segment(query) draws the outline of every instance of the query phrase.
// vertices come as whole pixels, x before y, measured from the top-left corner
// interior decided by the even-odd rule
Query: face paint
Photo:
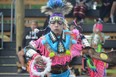
[[[55,24],[56,22],[60,25],[62,25],[64,23],[64,19],[63,18],[58,16],[55,16],[51,18],[50,19],[49,23],[51,24]]]
[[[57,24],[61,25],[64,23],[61,21],[50,21],[50,25],[51,24],[59,23]]]

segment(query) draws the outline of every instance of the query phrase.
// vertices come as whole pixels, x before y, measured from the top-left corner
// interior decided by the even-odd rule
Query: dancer
[[[22,49],[17,53],[19,61],[21,64],[21,71],[18,72],[21,73],[26,73],[27,72],[26,68],[25,63],[26,62],[24,56],[24,47],[28,45],[28,43],[32,40],[37,40],[41,35],[42,37],[42,32],[38,30],[40,29],[37,29],[38,25],[38,22],[36,21],[32,21],[30,25],[30,30],[26,32],[24,36],[23,40],[22,44],[23,42]]]
[[[91,42],[91,47],[95,49],[95,52],[100,53],[100,52],[104,52],[104,51],[103,47],[102,47],[105,41],[105,37],[103,32],[102,34],[103,25],[100,23],[98,22],[94,24],[93,29],[93,33],[91,35],[91,39],[90,44]],[[105,75],[105,70],[107,66],[108,65],[104,62],[97,59],[92,58],[94,59],[92,59],[93,63],[93,66],[89,66],[92,67],[96,68],[95,69],[95,71],[91,71],[90,69],[90,77],[104,77],[105,76],[104,73]]]
[[[31,47],[37,50],[39,50],[39,54],[41,54],[38,56],[42,57],[40,55],[47,57],[51,57],[49,58],[53,61],[52,62],[51,68],[50,75],[49,77],[69,77],[71,74],[70,70],[68,68],[68,64],[72,59],[74,57],[78,55],[79,56],[80,56],[82,48],[82,46],[77,44],[75,39],[72,38],[70,34],[70,31],[66,30],[64,30],[65,20],[65,19],[64,15],[68,14],[71,11],[72,7],[71,3],[67,2],[65,4],[61,1],[63,0],[58,0],[52,1],[54,0],[49,0],[47,4],[47,6],[43,6],[42,8],[42,12],[45,12],[46,14],[50,14],[49,25],[49,26],[51,29],[51,31],[49,33],[37,40],[32,42],[30,42]],[[35,54],[37,53],[33,53],[33,50],[30,54],[33,56]],[[32,72],[32,70],[29,71]],[[30,65],[31,67],[31,64]]]

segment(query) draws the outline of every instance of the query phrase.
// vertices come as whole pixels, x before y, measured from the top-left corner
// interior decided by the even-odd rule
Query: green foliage
[[[32,4],[31,9],[40,9],[41,7],[41,6],[45,5],[43,4],[39,5],[33,5]]]
[[[95,22],[94,23],[94,18],[85,18],[84,21],[84,23],[89,24],[94,24]]]
[[[0,8],[3,9],[10,9],[11,7],[11,5],[9,4],[0,4]]]

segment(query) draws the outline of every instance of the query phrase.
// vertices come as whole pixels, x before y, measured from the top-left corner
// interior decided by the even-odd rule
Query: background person
[[[91,47],[95,49],[95,52],[100,53],[100,52],[104,52],[103,43],[104,45],[105,40],[105,36],[103,32],[102,33],[103,27],[104,26],[100,23],[98,22],[94,24],[93,29],[93,33],[91,35],[91,40],[90,41]],[[96,69],[96,71],[92,71],[90,68],[89,74],[90,72],[90,77],[104,77],[106,72],[105,71],[105,70],[107,66],[108,65],[104,62],[94,58],[92,58],[93,63]]]
[[[26,31],[26,32],[23,39],[22,44],[22,49],[17,53],[19,61],[21,64],[21,71],[18,73],[23,73],[27,72],[26,69],[25,63],[24,52],[24,47],[28,45],[30,41],[35,40],[37,40],[41,35],[42,37],[42,32],[39,32],[39,29],[37,29],[38,25],[38,22],[36,21],[32,21],[30,25],[30,29]]]
[[[115,16],[116,12],[116,0],[113,0],[113,2],[110,13],[110,19],[111,23],[115,24],[116,19],[115,18],[116,14]]]

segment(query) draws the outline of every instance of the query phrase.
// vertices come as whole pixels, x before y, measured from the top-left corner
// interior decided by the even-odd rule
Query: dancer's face
[[[52,31],[57,35],[61,35],[62,32],[64,27],[64,22],[61,20],[53,20],[49,22],[51,30]]]

